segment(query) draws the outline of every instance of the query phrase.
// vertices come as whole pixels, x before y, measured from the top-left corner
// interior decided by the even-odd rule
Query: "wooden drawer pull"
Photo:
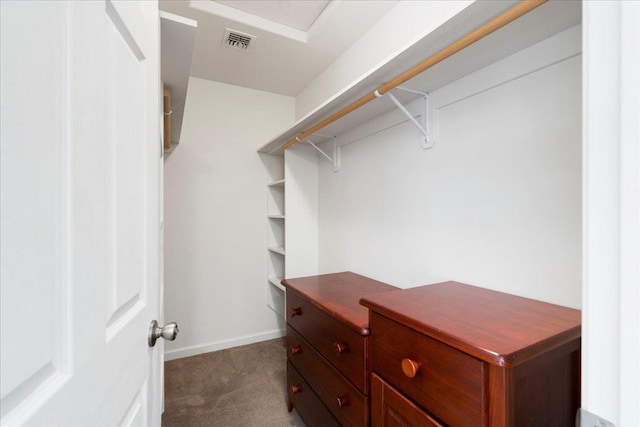
[[[349,406],[349,400],[347,396],[341,396],[336,399],[336,402],[339,408],[342,408],[346,406]]]
[[[302,353],[302,349],[301,345],[295,345],[290,347],[291,354],[294,355]]]
[[[333,348],[334,352],[337,356],[341,356],[340,355],[348,352],[349,348],[347,344],[345,343],[339,343],[337,342],[333,344]]]
[[[402,370],[405,375],[410,378],[414,378],[417,374],[419,370],[419,364],[411,359],[406,358],[402,360],[401,364]]]
[[[291,308],[290,313],[290,314],[292,318],[298,315],[302,315],[302,309],[299,307],[295,307],[297,308]]]
[[[302,387],[298,385],[291,385],[290,388],[292,395],[294,395],[302,391]]]

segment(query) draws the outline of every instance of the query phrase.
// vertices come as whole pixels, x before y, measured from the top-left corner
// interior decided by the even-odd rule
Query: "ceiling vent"
[[[226,29],[225,33],[222,44],[235,49],[247,51],[250,50],[254,43],[257,37],[253,35],[230,29]]]

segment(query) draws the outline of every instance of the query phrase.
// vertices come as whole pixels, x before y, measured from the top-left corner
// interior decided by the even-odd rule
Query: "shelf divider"
[[[285,250],[283,247],[275,246],[272,246],[268,247],[268,250],[272,252],[277,253],[284,256],[285,254]]]
[[[268,279],[270,284],[283,291],[284,292],[285,291],[285,287],[281,284],[281,281],[284,279],[280,277],[271,277]]]
[[[280,187],[284,186],[286,180],[282,179],[281,180],[275,181],[268,184],[269,187]]]

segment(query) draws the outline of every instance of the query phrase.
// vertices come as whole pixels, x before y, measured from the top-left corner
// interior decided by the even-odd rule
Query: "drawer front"
[[[483,411],[484,365],[481,361],[440,342],[415,331],[387,318],[371,312],[372,347],[371,354],[373,371],[386,380],[402,393],[447,424],[458,426],[481,426],[485,424]],[[416,374],[410,377],[412,368]]]
[[[438,422],[429,415],[403,396],[373,373],[371,387],[371,410],[372,427],[444,427]]]
[[[350,329],[341,322],[330,316],[291,290],[287,290],[286,302],[287,308],[287,323],[309,341],[315,348],[319,352],[363,393],[369,395],[369,383],[366,354],[367,338]]]
[[[291,364],[287,362],[287,387],[291,411],[291,404],[298,412],[298,413],[308,427],[341,426],[331,414],[311,388]]]
[[[349,426],[363,426],[368,425],[369,413],[368,398],[362,394],[334,368],[302,337],[288,325],[287,330],[287,350],[289,362],[293,365],[342,425]]]

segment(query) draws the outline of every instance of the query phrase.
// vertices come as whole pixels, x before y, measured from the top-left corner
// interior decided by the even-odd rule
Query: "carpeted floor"
[[[165,411],[162,418],[162,427],[222,427],[226,426],[269,427],[305,426],[295,411],[287,413],[286,376],[286,361],[285,338],[283,338],[165,362]]]

